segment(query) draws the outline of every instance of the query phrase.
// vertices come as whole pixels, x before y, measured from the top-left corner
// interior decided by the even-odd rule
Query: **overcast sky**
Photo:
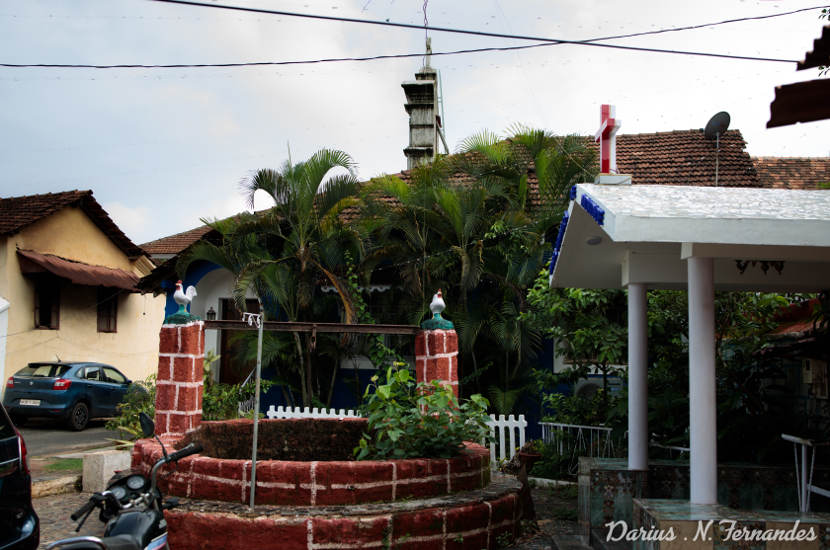
[[[198,226],[200,218],[230,215],[244,209],[238,181],[255,169],[281,166],[290,150],[295,162],[323,147],[343,149],[354,157],[361,179],[404,169],[408,130],[401,81],[412,80],[421,58],[271,67],[175,69],[74,69],[0,68],[0,197],[88,188],[132,240],[141,243]],[[830,155],[830,120],[766,130],[775,85],[817,78],[817,70],[795,72],[795,64],[731,60],[626,51],[571,45],[557,45],[526,50],[434,57],[432,63],[441,75],[447,139],[452,150],[466,137],[487,128],[503,135],[516,122],[562,133],[593,134],[598,127],[600,103],[614,103],[624,134],[701,128],[716,111],[729,111],[733,127],[742,130],[751,155],[820,156]],[[156,3],[146,0],[0,0],[0,63],[119,64],[223,63],[297,60],[423,52],[424,31]],[[430,25],[574,40],[784,12],[819,5],[821,1],[715,0],[430,0],[426,8]],[[619,44],[800,60],[820,34],[819,8],[795,15],[615,41]],[[423,25],[423,0],[221,0],[228,4]],[[520,41],[431,32],[434,51],[526,44]]]

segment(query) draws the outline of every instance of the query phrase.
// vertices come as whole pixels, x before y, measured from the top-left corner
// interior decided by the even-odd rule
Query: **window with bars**
[[[44,278],[36,281],[35,286],[34,328],[59,330],[60,304],[60,294],[58,282],[50,278]]]
[[[97,295],[97,328],[98,332],[109,333],[113,333],[117,332],[118,289],[99,287]]]

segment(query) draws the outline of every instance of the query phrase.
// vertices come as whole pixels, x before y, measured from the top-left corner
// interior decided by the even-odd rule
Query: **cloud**
[[[119,228],[132,240],[138,244],[146,241],[142,239],[147,233],[149,227],[155,222],[153,214],[149,207],[141,206],[131,207],[118,202],[106,202],[101,205]]]

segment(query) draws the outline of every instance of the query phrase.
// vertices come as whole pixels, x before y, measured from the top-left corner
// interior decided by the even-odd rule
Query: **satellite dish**
[[[707,124],[704,130],[705,137],[710,140],[714,139],[716,143],[715,170],[715,176],[714,185],[718,186],[719,160],[719,139],[726,131],[730,122],[730,116],[726,111],[721,111],[712,117]]]
[[[729,113],[722,111],[713,116],[709,121],[705,127],[704,134],[707,139],[715,139],[724,134],[728,128],[731,119]]]

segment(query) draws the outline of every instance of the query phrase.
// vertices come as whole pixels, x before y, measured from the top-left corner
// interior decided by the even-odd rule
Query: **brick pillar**
[[[434,380],[439,380],[445,385],[450,385],[457,398],[459,393],[458,337],[456,331],[452,329],[447,330],[438,329],[434,330],[423,330],[416,335],[415,345],[416,365],[416,382],[430,382]]]
[[[204,344],[204,322],[198,320],[180,324],[164,324],[160,330],[159,363],[156,384],[155,413],[156,435],[180,436],[195,429],[200,424],[202,413]]]

